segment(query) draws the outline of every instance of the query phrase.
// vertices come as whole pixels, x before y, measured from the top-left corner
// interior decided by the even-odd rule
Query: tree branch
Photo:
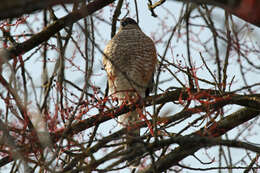
[[[196,113],[201,112],[212,109],[218,109],[228,104],[236,103],[240,105],[244,105],[251,106],[256,109],[245,108],[238,111],[228,116],[206,128],[204,128],[194,133],[194,135],[198,135],[206,137],[218,137],[237,126],[257,116],[259,113],[260,102],[258,102],[258,95],[246,96],[242,96],[229,93],[225,96],[219,94],[214,90],[205,90],[201,89],[199,94],[196,89],[187,91],[181,88],[174,91],[169,91],[160,95],[148,97],[146,101],[147,102],[146,107],[155,104],[159,104],[167,102],[176,101],[180,99],[188,99],[189,95],[201,95],[200,99],[205,99],[210,97],[218,99],[218,97],[225,98],[212,103],[203,108],[203,106],[199,106],[194,108],[185,110],[172,116],[166,118],[166,125],[181,119],[186,118]],[[127,112],[132,111],[137,107],[140,106],[140,103],[121,107],[112,109],[93,116],[87,119],[80,121],[76,123],[72,124],[71,128],[66,130],[66,134],[63,134],[65,129],[50,134],[53,144],[57,141],[64,135],[68,136],[72,136],[78,133],[96,125],[102,123]],[[178,161],[186,157],[201,148],[197,146],[193,147],[184,145],[175,150],[173,154],[169,153],[165,159],[167,160],[160,160],[156,162],[158,166],[158,170],[164,169],[163,165],[161,169],[161,165],[168,163],[168,160],[170,160],[169,167],[173,166],[172,163],[178,163]],[[145,122],[141,122],[137,125],[139,128],[148,126]],[[100,143],[87,150],[95,152],[97,147],[100,146]],[[0,166],[6,164],[6,158],[3,158],[0,162]],[[31,148],[26,145],[22,145],[23,150],[27,151],[26,148]],[[103,145],[110,141],[111,137],[108,137]],[[122,134],[123,130],[118,133],[117,135],[113,135],[113,137],[118,136],[118,134]],[[249,104],[253,99],[253,104]],[[13,161],[12,160],[9,156],[9,161]],[[209,93],[206,95],[200,93],[202,93]],[[135,154],[143,154],[139,152]],[[82,157],[86,157],[85,153]],[[76,159],[72,164],[76,163]]]
[[[177,120],[191,115],[200,112],[206,111],[212,109],[218,109],[223,107],[229,104],[235,104],[247,107],[260,111],[260,96],[256,95],[250,96],[251,95],[246,96],[234,94],[230,92],[225,93],[225,95],[221,95],[215,90],[200,89],[200,93],[195,89],[190,90],[186,91],[180,88],[176,90],[166,92],[162,94],[157,95],[156,97],[152,96],[148,97],[144,102],[146,106],[150,106],[154,104],[159,104],[176,101],[180,99],[185,100],[189,98],[191,94],[195,99],[197,95],[197,99],[201,99],[202,100],[211,97],[216,100],[206,104],[203,106],[199,106],[189,109],[185,110],[179,114],[166,118],[169,123]],[[73,124],[71,128],[67,131],[67,135],[73,135],[85,130],[96,125],[117,117],[123,114],[134,110],[138,107],[144,106],[140,103],[135,103],[137,104],[127,105],[115,108],[109,110],[95,115],[89,118]],[[51,136],[57,138],[62,134],[64,129],[61,130]]]
[[[254,0],[250,1],[246,0],[174,0],[177,1],[185,2],[198,3],[203,3],[209,5],[215,5],[220,7],[224,9],[242,19],[256,26],[260,27],[260,1],[258,0]]]
[[[67,3],[65,4],[73,3],[78,1],[80,0],[1,0],[0,13],[0,20],[6,19],[7,18],[11,18],[18,17],[24,14],[27,14],[35,12],[37,10],[45,9],[45,8],[60,4],[62,4]]]
[[[228,131],[247,121],[256,117],[260,112],[248,108],[244,108],[224,118],[218,122],[210,126],[211,127],[204,128],[194,134],[199,134],[203,136],[219,137]],[[153,173],[154,171],[158,172],[162,172],[177,164],[183,159],[199,150],[202,146],[198,145],[194,145],[186,144],[188,145],[183,145],[175,149],[156,162],[155,165],[150,166],[147,170],[142,173]],[[153,169],[155,168],[156,170]]]
[[[57,20],[44,29],[44,30],[33,36],[29,39],[12,47],[8,48],[8,52],[4,52],[8,55],[6,59],[10,60],[19,55],[27,52],[36,47],[47,40],[56,33],[65,27],[70,25],[83,18],[94,13],[96,11],[102,8],[115,1],[116,0],[96,0],[76,11],[74,11],[67,15]],[[0,55],[4,54],[0,52]]]

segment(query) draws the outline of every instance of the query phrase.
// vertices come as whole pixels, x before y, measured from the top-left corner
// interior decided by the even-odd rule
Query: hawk
[[[109,42],[104,49],[103,62],[104,67],[107,73],[108,79],[108,92],[112,98],[118,100],[119,105],[132,103],[136,101],[149,95],[149,93],[152,89],[153,81],[153,75],[155,71],[157,60],[156,49],[154,43],[151,38],[144,34],[136,22],[136,21],[131,18],[126,18],[120,21],[120,27],[117,33]],[[133,111],[120,116],[118,120],[119,124],[125,127],[130,126],[134,127],[135,122],[139,120],[139,115],[137,111]],[[133,129],[128,128],[127,132],[126,141],[128,147],[133,146],[133,138],[140,136],[140,131],[137,127]]]

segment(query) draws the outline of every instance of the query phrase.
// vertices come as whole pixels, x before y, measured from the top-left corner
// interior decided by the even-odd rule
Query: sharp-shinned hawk
[[[109,42],[104,49],[103,64],[108,76],[109,95],[113,98],[118,100],[120,105],[128,103],[132,103],[138,100],[138,99],[146,97],[151,89],[153,81],[153,75],[155,71],[157,60],[156,51],[154,43],[151,38],[150,38],[143,33],[136,22],[136,21],[130,18],[126,18],[121,21],[119,30],[117,33]],[[139,115],[136,110],[134,111],[120,116],[118,121],[123,127],[132,126],[132,128],[127,130],[126,142],[128,147],[133,146],[133,137],[137,137],[140,135],[140,131],[138,127],[134,127],[135,122],[139,120]]]

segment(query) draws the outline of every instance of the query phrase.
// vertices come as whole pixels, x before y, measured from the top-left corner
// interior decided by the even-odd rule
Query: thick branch
[[[250,96],[246,96],[238,95],[230,93],[226,93],[224,96],[219,94],[216,90],[206,90],[201,89],[199,94],[196,89],[190,90],[188,92],[182,89],[176,89],[178,90],[166,92],[162,94],[155,96],[148,97],[145,101],[147,106],[155,104],[159,104],[181,100],[179,99],[185,100],[192,96],[193,97],[201,100],[209,98],[209,97],[216,98],[216,100],[202,106],[195,107],[194,109],[189,109],[180,113],[180,114],[168,118],[169,122],[178,120],[177,118],[181,119],[184,115],[187,116],[200,112],[206,111],[212,109],[218,109],[223,107],[229,104],[235,104],[247,107],[252,108],[259,111],[260,105],[260,100],[258,95]],[[135,110],[137,106],[142,107],[143,105],[139,103],[134,104],[117,108],[111,109],[107,111],[97,114],[89,118],[73,124],[71,129],[67,130],[67,135],[73,135],[85,130],[96,125],[104,122],[119,116],[130,111]],[[59,137],[63,132],[63,129],[55,134],[53,134],[55,138]]]

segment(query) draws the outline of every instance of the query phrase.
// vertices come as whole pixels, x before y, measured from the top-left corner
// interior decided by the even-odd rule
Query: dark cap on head
[[[122,19],[120,22],[121,26],[124,27],[128,25],[129,24],[131,24],[138,25],[134,19],[130,18],[124,18],[126,19]]]

